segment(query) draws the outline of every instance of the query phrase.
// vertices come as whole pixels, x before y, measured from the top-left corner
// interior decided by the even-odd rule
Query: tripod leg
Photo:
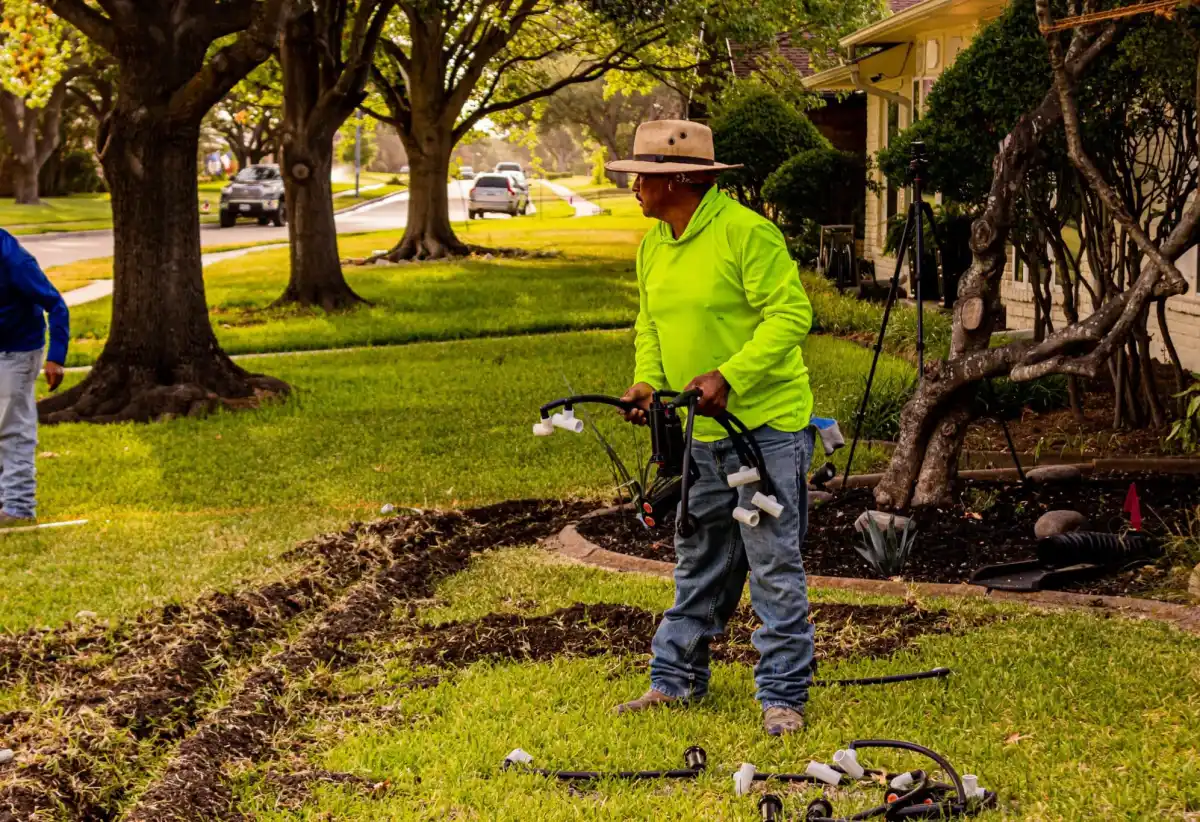
[[[996,418],[1001,425],[1012,460],[1017,471],[1020,482],[1025,483],[1026,479],[1024,471],[1007,423],[1002,414],[997,413]],[[989,378],[988,383],[989,392],[994,400],[996,396],[993,379]]]
[[[861,435],[862,425],[869,399],[891,311],[897,296],[905,255],[911,243],[914,223],[910,209],[902,234],[897,253],[896,266],[892,277],[879,333],[876,340],[872,362],[863,396],[855,416],[855,433],[851,445],[843,478],[843,489],[850,474],[857,445]]]
[[[914,201],[911,208],[915,213],[915,249],[914,260],[915,282],[914,287],[917,312],[917,340],[916,347],[918,362],[918,384],[923,381],[924,375],[923,299],[923,283],[924,273],[923,269],[924,255],[924,211],[920,206],[924,204],[922,198],[920,177],[914,180]]]

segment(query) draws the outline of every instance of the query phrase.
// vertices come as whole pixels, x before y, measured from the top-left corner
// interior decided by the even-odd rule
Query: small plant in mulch
[[[877,575],[886,579],[900,576],[916,541],[916,527],[911,519],[903,518],[903,525],[897,525],[894,515],[886,525],[879,524],[874,517],[867,516],[859,540],[854,547]]]

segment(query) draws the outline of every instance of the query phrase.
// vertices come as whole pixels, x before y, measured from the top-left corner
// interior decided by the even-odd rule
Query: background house
[[[888,145],[889,139],[921,117],[924,102],[937,79],[986,23],[997,17],[1004,10],[1005,0],[921,0],[896,11],[889,17],[855,32],[839,41],[846,54],[842,64],[804,77],[805,88],[825,94],[862,93],[865,97],[865,151],[869,157]],[[1189,293],[1168,300],[1168,322],[1184,367],[1200,371],[1200,298],[1197,294],[1197,247],[1193,247],[1177,263],[1192,287]],[[880,275],[890,274],[896,262],[884,252],[888,220],[907,208],[906,190],[888,184],[877,170],[874,177],[883,187],[878,194],[866,193],[866,226],[861,255],[875,262]],[[1011,249],[1001,289],[1009,329],[1020,330],[1033,328],[1034,306],[1032,287]],[[1065,321],[1060,312],[1061,297],[1055,285],[1056,328]],[[1156,339],[1153,347],[1157,357],[1165,356]]]

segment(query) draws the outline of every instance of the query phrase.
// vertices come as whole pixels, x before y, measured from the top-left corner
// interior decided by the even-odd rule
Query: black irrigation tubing
[[[939,667],[926,671],[874,677],[828,680],[824,681],[816,680],[812,682],[812,687],[847,686],[865,686],[890,684],[930,679],[946,678],[952,674],[952,669],[945,667]]]

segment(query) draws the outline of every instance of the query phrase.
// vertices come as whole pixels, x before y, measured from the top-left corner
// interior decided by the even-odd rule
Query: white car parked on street
[[[469,195],[468,216],[473,219],[481,217],[485,213],[504,213],[514,216],[528,213],[529,201],[527,191],[514,182],[513,178],[507,174],[485,173],[477,176]]]

